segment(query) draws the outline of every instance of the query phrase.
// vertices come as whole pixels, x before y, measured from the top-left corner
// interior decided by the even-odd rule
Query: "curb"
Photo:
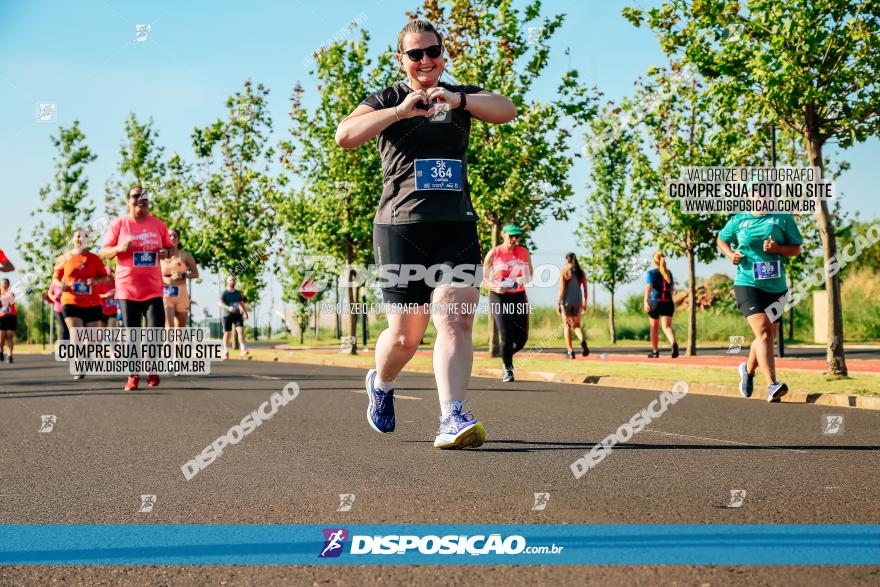
[[[544,371],[516,370],[516,380],[550,383],[583,384],[589,386],[635,389],[651,391],[668,391],[672,387],[672,382],[664,380],[626,377],[561,374]],[[799,391],[789,391],[782,399],[782,403],[796,403],[826,406],[880,410],[880,397],[850,395],[846,394],[824,394]],[[742,398],[736,385],[729,385],[702,383],[691,383],[688,388],[688,393],[710,396]],[[501,368],[476,368],[472,369],[472,376],[490,377],[500,379],[504,373]],[[433,368],[407,365],[406,372],[433,373]],[[333,359],[323,359],[318,361],[309,363],[329,366],[347,366]],[[754,395],[749,399],[766,402],[766,398]]]

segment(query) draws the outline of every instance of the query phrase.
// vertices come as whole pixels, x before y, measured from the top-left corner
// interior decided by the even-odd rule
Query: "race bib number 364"
[[[416,190],[441,190],[462,191],[462,161],[453,159],[415,159],[415,176]]]

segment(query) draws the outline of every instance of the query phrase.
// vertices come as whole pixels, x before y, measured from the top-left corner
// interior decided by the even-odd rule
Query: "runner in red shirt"
[[[141,327],[146,317],[146,327],[164,327],[165,321],[163,302],[163,279],[159,260],[175,255],[176,250],[170,238],[166,224],[149,213],[149,192],[140,186],[134,186],[128,194],[128,214],[111,222],[105,237],[101,254],[107,259],[116,258],[117,263],[115,279],[116,297],[121,306],[124,327]],[[131,374],[124,390],[136,390],[139,382],[139,374]],[[148,377],[148,386],[153,387],[159,386],[159,376],[151,373]]]
[[[117,327],[117,301],[115,298],[116,293],[114,275],[114,270],[110,265],[106,265],[105,268],[109,277],[108,281],[99,285],[96,290],[102,306],[102,325],[105,327]]]
[[[82,230],[76,230],[71,240],[73,246],[64,263],[56,268],[53,281],[56,286],[60,286],[63,319],[71,333],[76,329],[84,327],[100,327],[102,312],[100,300],[96,289],[108,279],[106,270],[100,257],[88,250],[89,244]],[[84,374],[75,374],[74,379],[83,379]]]
[[[13,349],[17,326],[17,311],[15,305],[15,296],[10,290],[10,284],[9,280],[4,278],[0,282],[0,363],[4,360],[8,363],[13,363]],[[4,355],[4,348],[8,347],[9,351],[8,357]]]
[[[0,248],[0,272],[10,272],[14,270],[14,267],[2,250]]]

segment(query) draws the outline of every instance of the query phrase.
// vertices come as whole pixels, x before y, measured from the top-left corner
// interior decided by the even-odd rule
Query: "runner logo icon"
[[[343,544],[348,538],[349,534],[347,530],[340,528],[326,528],[322,530],[324,537],[324,546],[318,558],[328,558],[339,557],[343,551]]]

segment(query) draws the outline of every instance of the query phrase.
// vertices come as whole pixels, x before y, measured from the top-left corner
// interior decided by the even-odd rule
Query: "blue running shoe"
[[[386,392],[376,389],[374,384],[378,373],[375,369],[371,369],[368,373],[365,379],[365,388],[368,395],[369,401],[367,412],[367,418],[370,426],[378,432],[385,434],[393,432],[395,428],[395,419],[393,390]]]
[[[768,393],[767,402],[780,402],[782,397],[789,391],[788,387],[785,383],[773,382],[768,388]]]
[[[751,397],[753,392],[754,376],[753,374],[749,374],[747,368],[747,363],[743,362],[739,366],[740,381],[739,386],[739,390],[742,395],[747,398]]]
[[[454,410],[441,422],[433,447],[444,449],[454,449],[470,447],[478,447],[484,443],[486,434],[482,422],[472,417],[471,412],[462,413],[463,402],[456,401]]]

